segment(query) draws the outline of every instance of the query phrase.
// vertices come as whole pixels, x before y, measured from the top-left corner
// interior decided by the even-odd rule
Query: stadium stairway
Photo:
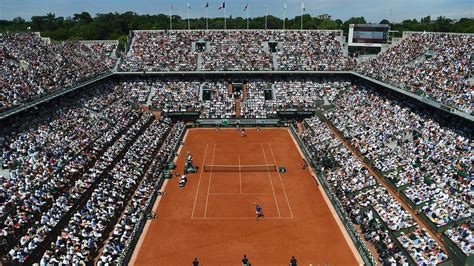
[[[197,56],[197,71],[200,71],[202,68],[202,53],[198,53]]]
[[[133,37],[128,51],[127,53],[127,57],[129,57],[133,55],[133,48],[132,48],[134,45],[135,41],[135,37]]]
[[[272,57],[273,65],[274,70],[279,70],[279,66],[277,58],[277,53],[272,53]]]
[[[4,176],[6,177],[10,176],[10,171],[7,169],[5,169],[1,170],[0,168],[0,176]],[[1,161],[0,163],[2,163]]]
[[[113,72],[117,72],[122,59],[123,58],[118,58],[118,60],[117,60],[115,65],[113,69],[112,70]]]
[[[235,100],[235,105],[236,111],[235,109],[236,117],[239,118],[241,117],[241,99],[239,98]]]
[[[150,90],[149,94],[147,98],[146,104],[147,106],[151,106],[151,103],[153,102],[151,102],[154,95],[156,94],[157,88],[152,86]]]
[[[413,60],[409,63],[408,64],[408,65],[413,66],[415,66],[421,64],[427,60],[426,54],[423,54],[419,56]]]

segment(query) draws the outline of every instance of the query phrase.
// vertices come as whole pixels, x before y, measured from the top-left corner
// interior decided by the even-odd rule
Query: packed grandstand
[[[0,37],[0,111],[11,116],[3,119],[1,129],[1,167],[0,210],[1,222],[0,250],[3,263],[54,265],[87,265],[94,262],[98,265],[116,265],[127,261],[146,220],[170,161],[174,157],[186,127],[197,119],[238,119],[247,120],[282,119],[291,128],[335,206],[342,208],[340,215],[348,230],[353,230],[370,264],[377,257],[378,263],[427,265],[473,262],[471,215],[474,189],[473,172],[473,68],[474,34],[411,32],[369,60],[361,60],[348,55],[341,31],[291,30],[185,30],[179,31],[134,31],[130,34],[127,52],[119,55],[116,42],[52,42],[36,33],[3,33]],[[461,117],[409,97],[414,94],[466,115]],[[36,101],[67,88],[78,88],[61,98],[37,105]],[[353,74],[353,72],[412,94],[402,95]],[[33,106],[19,114],[13,111],[29,105]],[[94,78],[94,84],[81,85]],[[282,118],[290,112],[296,117]]]

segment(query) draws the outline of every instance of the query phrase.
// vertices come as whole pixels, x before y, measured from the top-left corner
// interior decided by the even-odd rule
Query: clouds
[[[132,11],[141,14],[149,14],[168,13],[168,6],[172,1],[175,14],[183,16],[187,15],[187,2],[191,4],[191,17],[204,17],[204,5],[209,1],[209,17],[222,16],[223,12],[218,10],[218,6],[225,0],[97,0],[0,0],[0,19],[11,19],[18,16],[28,19],[35,15],[43,15],[49,12],[54,13],[58,16],[71,16],[75,13],[86,11],[92,14],[100,13]],[[474,9],[474,1],[470,0],[359,0],[305,0],[306,13],[316,15],[325,13],[330,14],[334,18],[345,20],[353,16],[364,16],[369,22],[378,22],[382,19],[386,18],[393,21],[400,21],[405,19],[420,18],[427,15],[434,17],[442,15],[453,18],[472,17]],[[235,17],[244,15],[242,11],[246,4],[250,3],[250,16],[262,16],[265,12],[265,3],[268,3],[268,13],[279,17],[283,17],[283,0],[226,0],[227,15]],[[287,6],[287,16],[292,17],[300,14],[301,0],[286,0]]]

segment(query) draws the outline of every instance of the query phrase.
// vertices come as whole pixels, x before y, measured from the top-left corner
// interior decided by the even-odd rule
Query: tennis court
[[[203,161],[201,165],[206,167],[205,171],[200,171],[197,189],[193,211],[191,215],[192,219],[255,219],[255,210],[251,207],[258,203],[263,207],[267,219],[293,219],[291,205],[287,197],[281,174],[277,170],[278,163],[275,158],[272,147],[270,143],[220,143],[207,143],[203,156]]]
[[[170,179],[164,188],[167,194],[161,198],[154,208],[158,218],[148,222],[138,244],[130,264],[143,265],[190,265],[195,256],[204,265],[239,265],[242,255],[246,253],[253,265],[286,265],[292,256],[297,256],[300,265],[336,264],[357,265],[361,261],[349,238],[335,218],[335,213],[331,210],[309,171],[301,168],[302,158],[287,128],[257,130],[247,128],[247,137],[241,137],[240,133],[234,129],[192,129],[187,132],[177,163],[177,170],[182,173],[186,153],[190,152],[193,157],[193,164],[199,167],[198,173],[188,174],[188,182],[184,188],[178,187],[178,178]],[[255,221],[255,201],[263,207],[266,218],[262,221]],[[276,172],[278,167],[286,167],[287,173]]]

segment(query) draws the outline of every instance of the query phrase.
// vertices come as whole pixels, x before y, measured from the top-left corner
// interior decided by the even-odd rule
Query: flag
[[[188,1],[187,6],[189,10],[190,8],[190,3]]]
[[[221,10],[219,9],[224,9],[225,7],[225,2],[223,2],[221,6],[220,5],[218,9]]]
[[[286,11],[287,8],[286,1],[284,4],[284,8]]]
[[[304,2],[301,2],[302,11],[304,12],[305,10]]]
[[[209,3],[207,1],[205,7],[206,8],[210,7],[209,6]]]
[[[169,8],[171,11],[173,8],[173,7],[170,3]]]
[[[249,5],[247,4],[246,4],[243,10],[244,11],[246,11],[248,9]]]

